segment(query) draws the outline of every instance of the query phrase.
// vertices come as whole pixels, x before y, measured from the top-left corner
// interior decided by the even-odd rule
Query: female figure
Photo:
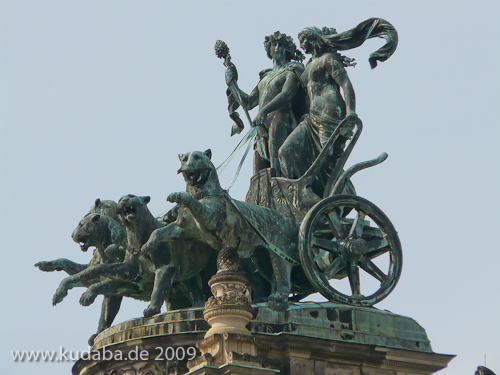
[[[299,38],[302,49],[312,56],[301,76],[302,85],[306,88],[310,105],[308,114],[290,135],[279,150],[279,160],[282,170],[282,176],[289,178],[300,178],[307,170],[319,154],[337,126],[345,118],[353,120],[357,117],[355,107],[356,101],[353,87],[346,71],[346,67],[355,65],[354,60],[341,55],[336,51],[351,49],[359,46],[367,39],[374,37],[384,37],[388,42],[376,52],[371,54],[369,60],[373,69],[377,64],[377,60],[384,61],[391,56],[397,45],[397,32],[391,24],[384,20],[374,18],[363,22],[354,28],[340,34],[336,33],[335,29],[327,28],[308,27],[299,32]],[[332,170],[345,145],[351,134],[353,121],[348,121],[330,151],[330,157],[312,188],[317,195],[323,196],[325,185]]]
[[[302,82],[307,90],[310,105],[308,114],[288,138],[279,151],[280,164],[282,168],[282,176],[289,178],[297,178],[301,177],[317,157],[339,123],[347,116],[353,118],[357,116],[355,110],[355,96],[353,87],[345,69],[346,66],[354,66],[353,60],[340,55],[337,51],[330,49],[320,37],[326,34],[335,32],[330,29],[321,30],[315,27],[308,27],[299,34],[300,45],[306,53],[312,54],[312,58],[308,63],[301,77]],[[319,179],[313,188],[314,192],[321,196],[328,177],[351,131],[351,127],[346,127],[332,148],[331,156],[321,172]]]

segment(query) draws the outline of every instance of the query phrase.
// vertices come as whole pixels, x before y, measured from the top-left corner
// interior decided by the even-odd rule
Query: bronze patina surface
[[[357,172],[383,162],[388,156],[384,153],[374,159],[358,163],[344,171],[345,165],[362,131],[363,124],[356,114],[355,93],[345,68],[356,65],[354,60],[338,53],[358,47],[371,37],[385,38],[386,44],[369,56],[372,68],[392,55],[397,47],[398,39],[396,29],[384,19],[372,18],[341,34],[332,28],[306,27],[297,36],[303,51],[312,57],[302,66],[304,55],[289,36],[278,31],[264,38],[265,52],[272,61],[272,68],[261,71],[257,85],[249,95],[239,88],[237,71],[225,42],[217,41],[215,48],[217,56],[224,59],[230,117],[235,121],[231,134],[241,133],[244,125],[236,111],[241,106],[251,127],[244,139],[255,148],[254,174],[246,201],[235,200],[220,185],[217,168],[212,163],[210,150],[189,152],[179,155],[181,173],[186,185],[185,191],[167,193],[167,200],[177,206],[158,219],[148,210],[149,196],[124,195],[118,202],[98,200],[72,236],[85,249],[96,247],[94,258],[88,265],[78,265],[66,260],[36,263],[37,267],[44,271],[65,270],[69,275],[60,283],[53,298],[54,305],[61,302],[73,287],[87,287],[79,302],[85,306],[92,304],[99,294],[105,297],[98,333],[110,326],[119,308],[123,296],[151,302],[142,314],[147,318],[159,314],[163,303],[171,310],[202,306],[210,295],[207,282],[214,273],[217,254],[225,247],[233,248],[241,259],[241,271],[249,282],[248,289],[252,301],[262,303],[278,314],[295,314],[294,303],[317,291],[331,302],[364,307],[372,306],[388,296],[397,284],[402,268],[402,250],[397,232],[388,218],[376,205],[356,195],[350,179]],[[362,284],[361,272],[366,273],[377,287],[371,289]],[[319,321],[328,321],[327,307],[317,310]],[[337,285],[343,279],[349,282],[347,292]],[[255,120],[250,119],[249,110],[259,107]],[[333,337],[340,323],[330,323]],[[263,316],[265,308],[259,305]]]

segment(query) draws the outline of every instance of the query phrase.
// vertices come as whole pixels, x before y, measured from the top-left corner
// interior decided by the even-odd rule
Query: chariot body
[[[311,187],[324,165],[331,156],[330,150],[339,136],[346,120],[338,125],[320,154],[302,177],[294,179],[273,176],[273,172],[270,168],[261,170],[252,177],[251,185],[245,201],[274,209],[301,223],[299,235],[299,261],[303,271],[312,287],[330,301],[360,306],[371,306],[385,298],[395,287],[401,274],[402,264],[402,250],[398,235],[393,225],[386,215],[375,205],[367,200],[354,194],[347,194],[350,177],[360,170],[379,164],[387,158],[387,154],[383,153],[377,158],[356,164],[344,171],[345,164],[362,131],[362,122],[358,118],[353,128],[352,136],[343,149],[328,179],[322,198],[313,192]],[[297,293],[291,300],[298,300],[308,294],[307,289],[304,293]],[[279,255],[279,248],[275,250]]]

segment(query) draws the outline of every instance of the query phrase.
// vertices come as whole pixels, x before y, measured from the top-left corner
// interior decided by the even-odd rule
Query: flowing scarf
[[[386,44],[376,51],[370,54],[369,59],[371,68],[374,69],[377,65],[377,61],[385,61],[392,56],[398,45],[398,35],[396,30],[392,24],[385,20],[380,18],[370,18],[351,29],[341,33],[329,35],[325,35],[321,30],[315,27],[308,27],[304,29],[315,34],[318,37],[331,49],[338,51],[353,49],[359,47],[368,39],[376,37],[384,38],[387,41]]]

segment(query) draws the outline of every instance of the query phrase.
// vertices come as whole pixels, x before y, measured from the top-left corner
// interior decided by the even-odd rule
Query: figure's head
[[[292,60],[301,61],[304,59],[304,56],[294,43],[293,38],[277,31],[273,34],[265,37],[264,45],[267,55],[271,59],[275,59],[282,58],[287,62]]]
[[[324,36],[336,34],[336,29],[324,27],[322,30],[317,27],[311,26],[313,27],[306,27],[300,32],[298,36],[300,43],[301,48],[307,53],[311,54],[313,50],[319,51],[327,48]]]
[[[300,46],[306,53],[310,54],[313,49],[317,47],[319,38],[318,36],[321,31],[316,27],[305,27],[298,35]]]
[[[335,28],[324,27],[321,29],[313,26],[304,28],[299,34],[298,36],[301,48],[307,53],[318,56],[324,53],[333,53],[339,61],[345,66],[343,67],[355,66],[356,64],[355,60],[347,57],[338,53],[331,40],[332,38],[337,32]]]

